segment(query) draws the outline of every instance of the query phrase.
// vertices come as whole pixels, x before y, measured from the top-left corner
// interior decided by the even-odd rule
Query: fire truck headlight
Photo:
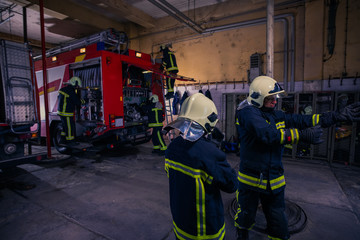
[[[16,145],[12,143],[8,143],[10,144],[6,144],[4,147],[4,152],[9,155],[15,153],[17,149]]]

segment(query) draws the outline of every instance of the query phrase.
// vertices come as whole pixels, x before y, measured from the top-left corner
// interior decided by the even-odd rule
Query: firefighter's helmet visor
[[[179,118],[167,125],[164,129],[164,130],[169,131],[173,129],[175,129],[179,130],[181,134],[180,134],[184,139],[192,142],[196,141],[205,134],[205,130],[201,125],[196,122],[186,118],[179,117]]]

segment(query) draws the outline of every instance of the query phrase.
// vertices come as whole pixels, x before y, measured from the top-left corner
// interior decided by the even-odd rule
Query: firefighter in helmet
[[[306,142],[312,144],[319,144],[323,142],[321,138],[323,128],[329,127],[337,122],[346,121],[360,121],[360,102],[352,104],[336,111],[319,114],[304,115],[298,114],[287,114],[279,110],[275,110],[277,99],[285,92],[274,79],[266,76],[259,76],[253,80],[249,88],[249,95],[247,99],[248,105],[239,110],[237,114],[240,143],[241,144],[240,153],[240,163],[238,175],[239,185],[237,193],[238,209],[235,219],[235,224],[238,234],[238,240],[249,239],[249,235],[248,230],[251,229],[255,222],[255,218],[259,200],[260,200],[267,222],[267,228],[269,239],[289,239],[288,223],[285,214],[285,207],[284,194],[285,184],[284,171],[282,161],[282,155],[284,144],[295,144],[300,141]]]
[[[236,192],[237,184],[236,173],[227,162],[225,153],[220,150],[208,137],[214,132],[215,126],[218,121],[217,109],[214,103],[204,95],[200,93],[195,93],[184,101],[180,113],[175,121],[165,127],[166,132],[174,128],[180,131],[180,136],[176,137],[169,145],[165,155],[165,167],[169,180],[170,205],[173,221],[173,229],[177,239],[224,239],[225,233],[224,210],[220,190],[230,193]]]
[[[64,83],[65,87],[64,87],[59,90],[58,101],[58,112],[57,112],[60,117],[63,127],[63,131],[61,132],[62,142],[71,145],[78,145],[75,141],[75,136],[76,130],[75,132],[74,112],[76,107],[82,105],[82,101],[76,93],[76,89],[81,87],[82,83],[79,77],[72,77],[68,82]],[[67,140],[64,142],[63,140]]]
[[[166,44],[165,46],[160,46],[160,50],[163,54],[162,63],[162,69],[164,69],[170,75],[179,73],[178,72],[178,67],[176,62],[176,58],[174,54],[169,48]],[[167,77],[166,80],[167,90],[167,94],[165,95],[166,99],[169,99],[174,97],[174,90],[175,78]]]
[[[149,122],[148,126],[153,129],[152,130],[152,136],[153,148],[152,153],[157,153],[160,155],[164,155],[167,148],[161,133],[163,126],[163,107],[161,103],[159,101],[158,95],[154,94],[149,98],[150,103],[150,107],[148,109],[148,114]]]

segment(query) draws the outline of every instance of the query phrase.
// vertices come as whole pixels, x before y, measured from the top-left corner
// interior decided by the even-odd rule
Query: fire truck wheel
[[[61,123],[57,123],[55,127],[54,126],[51,136],[52,138],[52,142],[54,146],[59,153],[65,154],[69,154],[71,153],[71,149],[66,146],[62,144],[60,144],[61,137],[61,133],[63,128]]]

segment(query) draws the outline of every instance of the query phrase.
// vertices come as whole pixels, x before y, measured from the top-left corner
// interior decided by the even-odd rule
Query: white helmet
[[[247,99],[248,103],[257,107],[260,108],[263,106],[264,98],[268,96],[280,94],[285,92],[277,82],[273,78],[266,76],[257,76],[252,82],[249,88],[249,95]]]
[[[159,100],[158,95],[154,94],[148,99],[153,103],[159,102]]]
[[[190,141],[195,141],[197,140],[206,133],[211,133],[215,126],[218,121],[217,109],[213,101],[208,98],[202,93],[196,93],[191,96],[187,98],[182,105],[180,113],[177,119],[168,125],[163,129],[168,130],[175,128],[179,130],[182,134],[183,138]]]

